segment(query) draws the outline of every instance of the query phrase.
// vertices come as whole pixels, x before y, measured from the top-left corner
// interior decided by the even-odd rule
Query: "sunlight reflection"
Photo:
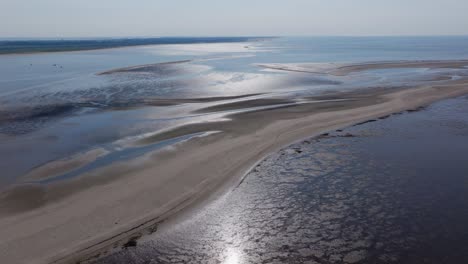
[[[241,255],[238,249],[228,248],[226,251],[226,257],[223,262],[223,264],[240,264],[242,263],[241,258],[242,260]]]

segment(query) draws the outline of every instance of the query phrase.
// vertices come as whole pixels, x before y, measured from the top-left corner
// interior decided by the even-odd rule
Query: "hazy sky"
[[[230,0],[59,0],[0,0],[0,37],[70,37],[123,36],[205,36],[220,35],[224,36],[245,35],[468,35],[468,0]]]

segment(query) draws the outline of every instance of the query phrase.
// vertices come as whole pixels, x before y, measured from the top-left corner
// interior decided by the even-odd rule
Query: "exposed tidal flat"
[[[414,111],[398,113],[343,129],[331,131],[286,147],[271,155],[255,167],[234,190],[193,215],[168,226],[148,237],[139,245],[114,254],[97,262],[105,264],[116,263],[464,263],[468,261],[468,206],[467,202],[468,186],[468,97],[442,101]]]
[[[0,203],[0,234],[4,239],[0,245],[2,257],[10,263],[71,263],[94,259],[119,249],[133,247],[152,232],[157,236],[178,225],[170,223],[194,208],[203,209],[224,196],[244,178],[243,187],[252,176],[242,177],[264,158],[294,141],[408,110],[415,110],[439,100],[467,94],[468,62],[463,47],[464,39],[450,39],[442,41],[442,47],[420,53],[407,47],[406,39],[399,39],[402,50],[397,57],[391,46],[381,47],[383,56],[370,53],[365,56],[352,48],[321,47],[329,52],[328,61],[309,48],[324,39],[288,40],[276,39],[262,42],[173,45],[65,53],[22,55],[10,55],[0,63],[9,74],[4,76],[0,90],[2,104],[0,121],[2,168]],[[372,43],[372,39],[346,39],[349,46],[354,42]],[[222,256],[207,252],[205,259],[222,260]],[[349,63],[336,54],[349,54],[356,56]],[[141,261],[152,261],[151,252],[143,252]],[[127,261],[140,263],[138,256]],[[352,133],[336,137],[353,138]],[[337,39],[324,41],[328,45]],[[350,249],[348,254],[359,254]],[[418,39],[422,45],[427,39]],[[263,211],[265,216],[273,212]]]

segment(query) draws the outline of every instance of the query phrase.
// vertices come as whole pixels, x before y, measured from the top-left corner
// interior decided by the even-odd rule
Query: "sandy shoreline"
[[[444,100],[414,110],[401,112],[299,141],[269,155],[246,175],[241,182],[210,202],[194,206],[159,226],[158,232],[140,239],[136,247],[130,247],[98,260],[98,264],[157,263],[230,263],[234,259],[241,263],[432,263],[467,263],[468,258],[467,228],[468,208],[466,201],[468,163],[464,162],[468,153],[468,95]]]
[[[98,256],[113,248],[121,247],[127,241],[156,230],[159,223],[188,206],[203,200],[228,182],[237,182],[257,163],[270,153],[297,140],[393,113],[416,108],[446,98],[468,94],[468,80],[460,79],[412,88],[372,89],[339,93],[321,98],[311,98],[314,102],[265,110],[254,111],[230,116],[232,121],[192,124],[158,135],[150,140],[156,141],[191,133],[219,130],[223,132],[204,137],[196,138],[168,149],[148,154],[143,158],[119,163],[93,171],[73,180],[51,184],[47,186],[32,185],[12,189],[8,192],[0,194],[0,208],[25,206],[26,211],[2,210],[0,217],[1,232],[0,258],[7,263],[73,263]],[[434,64],[426,63],[406,65],[402,63],[384,67],[441,67],[458,68],[462,62],[447,62]],[[359,66],[338,70],[337,74],[347,74],[355,71],[379,68],[379,65]],[[243,106],[230,105],[216,107],[210,110],[223,110]],[[334,99],[347,99],[340,101],[319,101],[330,96]]]
[[[349,74],[369,70],[398,69],[424,68],[429,69],[441,69],[445,68],[450,69],[464,69],[468,63],[468,60],[459,60],[457,61],[402,61],[382,62],[378,62],[355,64],[258,64],[257,66],[262,68],[281,71],[286,71],[303,73],[322,74],[327,74],[337,76],[345,76]]]

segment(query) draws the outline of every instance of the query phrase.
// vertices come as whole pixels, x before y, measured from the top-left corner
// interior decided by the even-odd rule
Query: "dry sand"
[[[113,164],[74,179],[45,186],[31,185],[12,188],[0,195],[0,258],[3,263],[74,263],[96,257],[114,248],[119,248],[128,241],[157,229],[158,224],[190,205],[203,201],[221,187],[238,183],[248,170],[267,155],[283,146],[307,137],[404,110],[414,109],[438,100],[468,93],[468,80],[451,80],[428,86],[394,89],[366,89],[313,98],[314,102],[290,106],[232,115],[232,121],[188,125],[146,140],[156,141],[175,136],[202,131],[223,131],[206,137],[197,138],[167,149],[148,154],[142,158]],[[362,69],[358,67],[341,71],[344,73]],[[315,102],[319,100],[345,99],[347,100]],[[453,63],[444,67],[458,67],[457,61]],[[242,107],[242,105],[229,105],[229,109],[235,106]],[[427,67],[431,65],[418,65]]]

